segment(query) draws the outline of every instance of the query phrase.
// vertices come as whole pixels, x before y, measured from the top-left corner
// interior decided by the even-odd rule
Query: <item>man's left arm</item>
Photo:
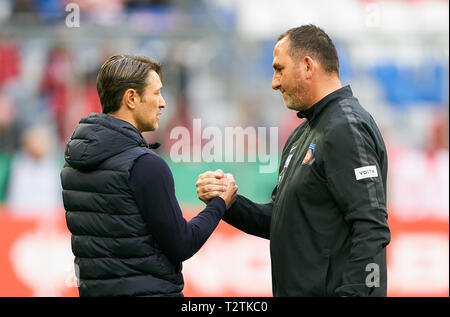
[[[339,208],[342,212],[350,231],[351,245],[350,255],[347,261],[342,278],[342,285],[335,290],[338,296],[368,296],[373,291],[373,287],[386,287],[386,285],[367,285],[367,278],[373,268],[378,266],[378,271],[387,269],[383,253],[390,240],[390,231],[387,223],[387,219],[385,178],[387,174],[387,166],[383,160],[384,153],[379,149],[384,148],[384,144],[377,144],[370,126],[353,116],[348,120],[331,127],[325,135],[324,150],[324,167],[329,189]]]

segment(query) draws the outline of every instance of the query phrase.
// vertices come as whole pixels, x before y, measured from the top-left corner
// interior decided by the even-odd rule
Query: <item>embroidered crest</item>
[[[312,159],[314,154],[314,151],[316,144],[310,144],[308,148],[307,152],[302,162],[302,166],[303,165],[309,164]]]

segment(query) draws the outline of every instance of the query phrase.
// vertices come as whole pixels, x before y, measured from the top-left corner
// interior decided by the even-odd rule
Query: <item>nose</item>
[[[164,108],[166,107],[166,103],[163,97],[161,96],[159,104],[159,108]]]
[[[281,85],[279,75],[275,74],[274,73],[272,80],[272,89],[276,90],[280,89]]]

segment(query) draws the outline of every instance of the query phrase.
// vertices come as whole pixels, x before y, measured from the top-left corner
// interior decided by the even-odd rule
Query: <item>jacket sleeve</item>
[[[276,185],[272,192],[270,202],[266,204],[259,204],[252,201],[243,196],[239,195],[230,209],[226,211],[223,220],[229,224],[246,233],[270,240],[270,226],[272,213],[273,203],[275,199],[277,191],[277,187]],[[289,137],[283,149],[281,163],[279,169],[279,174],[280,174],[285,161],[297,133],[297,132],[301,127],[300,124]]]
[[[229,224],[246,233],[257,236],[262,238],[269,239],[270,235],[270,225],[273,202],[270,202],[266,204],[261,204],[255,203],[248,199],[240,195],[239,194],[236,200],[230,209],[226,211],[223,220]]]
[[[376,284],[368,285],[367,280],[372,281],[369,275],[376,266],[380,270],[385,269],[385,248],[391,239],[387,219],[385,178],[387,173],[387,165],[383,163],[383,158],[375,139],[369,125],[358,119],[355,114],[350,114],[347,120],[342,120],[337,124],[330,126],[324,137],[324,168],[330,192],[342,213],[349,228],[351,243],[350,255],[346,264],[342,278],[342,285],[334,291],[340,296],[369,296]],[[385,170],[380,170],[381,165]]]
[[[164,160],[155,154],[145,154],[136,161],[130,173],[130,184],[135,196],[137,205],[151,233],[158,244],[167,256],[177,263],[187,260],[199,250],[207,240],[215,229],[223,216],[226,207],[223,199],[219,197],[214,197],[203,210],[189,221],[185,220],[175,195],[175,186],[172,174],[169,167]]]

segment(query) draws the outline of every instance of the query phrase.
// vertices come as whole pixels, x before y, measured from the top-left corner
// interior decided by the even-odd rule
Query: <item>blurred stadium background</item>
[[[259,202],[267,202],[278,176],[258,173],[258,163],[173,163],[168,155],[172,142],[169,137],[172,127],[183,126],[192,129],[192,118],[202,118],[202,126],[279,127],[279,150],[292,129],[300,123],[295,113],[284,108],[281,96],[271,89],[273,47],[279,34],[292,27],[313,22],[322,27],[334,39],[340,58],[342,84],[349,84],[364,107],[372,114],[382,131],[389,154],[388,205],[392,240],[388,248],[388,296],[449,296],[449,117],[449,0],[349,0],[331,1],[277,0],[157,0],[153,1],[101,0],[0,0],[0,296],[77,296],[69,234],[65,224],[58,174],[63,164],[63,148],[78,120],[93,111],[101,112],[95,86],[96,74],[104,59],[116,53],[144,54],[161,60],[163,67],[164,96],[168,105],[163,113],[159,132],[145,135],[149,142],[159,141],[163,146],[156,152],[166,158],[174,174],[177,196],[186,218],[190,218],[204,207],[196,197],[195,183],[199,173],[218,168],[234,174],[241,193]],[[184,264],[185,296],[271,296],[269,242],[247,235],[222,223],[201,250]],[[75,15],[74,4],[79,10],[79,26]]]

